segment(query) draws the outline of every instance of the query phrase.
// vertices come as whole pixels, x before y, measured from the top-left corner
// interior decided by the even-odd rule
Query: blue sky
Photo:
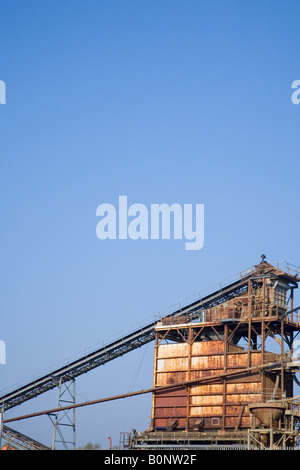
[[[0,190],[1,200],[0,303],[2,319],[1,338],[7,346],[7,365],[0,365],[2,390],[89,348],[150,318],[155,314],[260,261],[260,253],[265,253],[269,262],[285,260],[299,266],[299,143],[300,107],[291,103],[291,83],[299,78],[299,1],[154,1],[0,0],[1,79],[6,83],[6,105],[0,105]],[[96,207],[102,203],[117,204],[119,195],[127,195],[129,203],[205,204],[205,242],[202,251],[185,251],[183,240],[99,240],[96,236]],[[78,446],[91,440],[107,447],[110,434],[117,445],[120,431],[147,428],[151,402],[149,397],[140,397],[128,402],[116,403],[78,412]],[[135,389],[151,387],[153,346],[149,345],[145,353],[141,350],[105,366],[77,380],[78,401],[128,392],[141,360],[142,366]],[[51,442],[51,423],[43,419],[15,425],[20,430],[45,443]],[[17,414],[56,406],[56,393],[31,402],[13,412]]]

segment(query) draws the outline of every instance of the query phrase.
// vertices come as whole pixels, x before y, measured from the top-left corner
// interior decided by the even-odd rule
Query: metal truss
[[[87,372],[148,343],[155,339],[155,328],[157,320],[145,326],[140,327],[134,331],[80,358],[66,365],[4,395],[0,400],[1,408],[5,411],[50,390],[55,388],[62,384],[73,380],[77,377]],[[253,270],[237,280],[225,286],[221,286],[215,291],[163,317],[164,319],[180,316],[185,316],[188,321],[198,318],[205,308],[212,307],[232,298],[243,291],[247,290],[247,281],[253,274]]]
[[[62,383],[61,379],[58,389],[58,394],[57,411],[53,414],[51,413],[47,414],[54,425],[54,429],[52,445],[52,450],[59,450],[61,444],[65,450],[75,450],[76,446],[75,415],[75,408],[71,409],[64,409],[67,403],[73,405],[76,403],[75,380],[74,378],[73,380],[67,383]],[[63,408],[62,411],[58,409]]]
[[[2,433],[2,444],[7,443],[14,448],[25,450],[50,450],[50,448],[39,442],[21,433],[6,426],[3,426]]]

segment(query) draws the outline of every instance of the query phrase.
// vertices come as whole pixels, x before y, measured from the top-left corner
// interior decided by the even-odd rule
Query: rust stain
[[[224,383],[217,381],[207,384],[203,384],[181,387],[171,390],[162,391],[154,393],[153,410],[153,417],[152,426],[157,427],[168,427],[175,417],[178,421],[178,426],[185,428],[189,422],[193,423],[196,419],[204,419],[204,428],[220,429],[224,426],[231,427],[245,428],[249,427],[250,414],[247,404],[257,400],[261,395],[261,377],[259,371],[246,374],[242,373],[233,377],[228,377]],[[156,386],[167,385],[207,377],[227,371],[248,368],[248,352],[233,344],[228,345],[226,356],[223,341],[198,341],[190,344],[186,342],[170,344],[163,344],[158,346],[154,372],[154,382]],[[262,360],[261,351],[251,351],[251,366],[261,364]],[[267,360],[274,360],[275,355],[266,353]],[[240,417],[241,404],[246,405]],[[272,381],[268,385],[272,386]]]

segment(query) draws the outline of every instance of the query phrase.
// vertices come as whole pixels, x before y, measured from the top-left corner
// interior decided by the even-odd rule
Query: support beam
[[[280,361],[266,364],[254,366],[229,372],[222,373],[200,378],[162,386],[154,387],[138,391],[109,397],[66,406],[42,411],[13,418],[2,420],[5,423],[22,420],[39,416],[52,414],[60,411],[72,409],[101,403],[116,400],[135,396],[178,387],[192,385],[205,382],[209,382],[212,380],[222,379],[226,377],[248,373],[252,371],[268,369],[270,370],[281,366]]]

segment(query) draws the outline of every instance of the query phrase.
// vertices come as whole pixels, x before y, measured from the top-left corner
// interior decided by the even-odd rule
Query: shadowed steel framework
[[[261,262],[232,295],[219,302],[209,304],[194,316],[184,315],[162,319],[155,327],[155,346],[153,380],[153,387],[171,387],[153,392],[151,426],[146,432],[133,435],[131,445],[136,448],[179,445],[185,443],[196,446],[227,445],[255,446],[260,448],[289,447],[295,448],[298,442],[300,413],[298,403],[293,400],[293,382],[299,367],[299,359],[295,360],[294,342],[300,331],[299,315],[293,304],[293,293],[300,280],[297,273],[286,272],[266,262],[263,256]]]
[[[153,399],[151,429],[125,440],[127,445],[138,447],[156,442],[173,444],[180,441],[181,432],[197,434],[197,445],[203,441],[213,443],[222,435],[225,441],[230,443],[245,442],[245,435],[258,442],[256,429],[251,436],[248,430],[255,429],[258,413],[248,403],[292,396],[295,373],[300,368],[293,356],[293,346],[300,330],[298,310],[293,308],[294,290],[298,287],[299,277],[292,265],[273,266],[266,262],[264,255],[260,264],[248,270],[232,282],[224,285],[220,284],[216,290],[181,307],[162,317],[135,330],[72,362],[11,391],[1,397],[2,410],[5,411],[49,390],[75,380],[76,377],[146,344],[155,339]],[[267,349],[267,343],[272,338],[280,350],[272,352]],[[298,424],[297,414],[292,412],[292,436]],[[272,443],[277,442],[272,432]],[[170,432],[176,434],[170,439]],[[232,439],[235,432],[237,439]]]

